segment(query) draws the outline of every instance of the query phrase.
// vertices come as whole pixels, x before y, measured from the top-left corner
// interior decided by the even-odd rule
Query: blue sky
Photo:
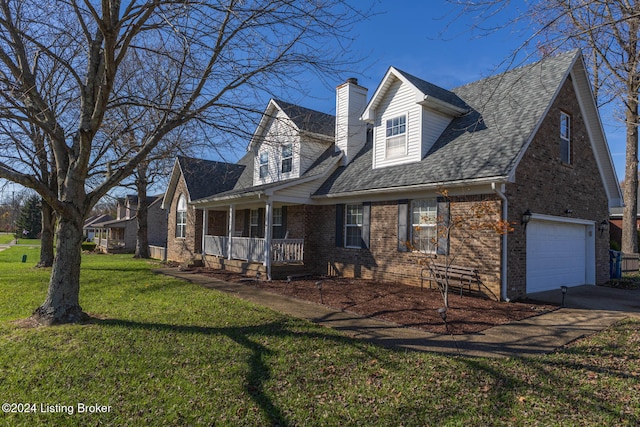
[[[513,52],[520,47],[531,31],[524,24],[517,28],[507,28],[487,34],[471,30],[472,23],[481,21],[473,16],[461,16],[456,19],[456,10],[445,0],[381,0],[375,3],[377,14],[354,28],[354,51],[367,56],[353,73],[359,80],[359,84],[368,88],[371,97],[387,69],[391,65],[437,85],[449,89],[474,81],[505,70],[511,60]],[[601,111],[601,116],[619,181],[624,177],[625,132],[620,123],[615,121],[609,112]],[[329,113],[335,113],[335,90],[320,84],[312,85],[307,97],[290,100],[303,106]],[[505,22],[511,17],[519,16],[521,10],[525,8],[522,0],[515,0],[510,2],[510,7],[493,18],[494,23]],[[527,55],[535,55],[534,47],[522,52],[514,65],[523,65],[520,61],[531,62],[535,59],[525,59]],[[336,86],[343,81],[334,81]]]
[[[353,72],[345,76],[327,79],[329,86],[321,83],[310,74],[307,93],[291,100],[290,95],[281,95],[282,99],[310,108],[329,113],[335,113],[335,87],[341,83],[345,77],[356,76],[360,85],[368,88],[371,96],[386,71],[391,65],[445,88],[450,89],[504,70],[511,58],[513,51],[520,47],[524,39],[530,35],[530,29],[523,26],[516,28],[506,28],[487,35],[470,29],[474,22],[481,22],[478,18],[467,15],[455,19],[457,11],[445,0],[379,0],[374,3],[375,15],[369,19],[356,25],[353,31],[353,52],[364,60],[354,66]],[[606,112],[600,112],[619,181],[624,177],[625,130]],[[523,0],[511,0],[509,8],[494,17],[493,22],[500,23],[520,14]],[[241,142],[235,154],[226,155],[224,160],[233,161],[242,154],[246,146]],[[535,55],[535,51],[523,51],[522,56]],[[362,0],[353,0],[354,4],[371,4]],[[218,157],[214,153],[202,157]]]

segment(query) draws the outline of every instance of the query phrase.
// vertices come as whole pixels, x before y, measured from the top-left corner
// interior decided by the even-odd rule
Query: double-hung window
[[[256,209],[252,209],[251,211],[250,209],[250,237],[259,237],[260,227],[259,212],[260,211]]]
[[[273,238],[278,239],[284,238],[283,231],[283,207],[274,207],[272,215],[272,222]]]
[[[282,145],[281,152],[282,163],[281,164],[281,173],[288,173],[292,171],[293,158],[292,143]]]
[[[363,211],[363,204],[350,204],[345,206],[345,247],[350,248],[361,248],[362,244]]]
[[[182,238],[186,237],[186,222],[187,210],[186,199],[184,195],[185,194],[181,194],[178,200],[176,212],[176,229],[175,236],[178,238]]]
[[[425,200],[414,200],[411,205],[411,243],[414,249],[421,252],[430,253],[435,253],[437,249],[437,243],[438,239],[437,232],[437,208],[438,204],[436,199],[427,199]]]
[[[402,156],[406,154],[406,115],[402,115],[391,119],[386,120],[386,129],[385,154],[386,158],[393,158]]]
[[[260,178],[264,178],[268,176],[269,170],[269,155],[267,151],[264,151],[259,154],[259,176]]]
[[[560,150],[561,162],[566,164],[570,164],[572,159],[571,158],[571,116],[561,111],[560,116]]]

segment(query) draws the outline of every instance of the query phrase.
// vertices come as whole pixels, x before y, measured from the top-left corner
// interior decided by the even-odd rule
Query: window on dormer
[[[561,162],[567,164],[571,164],[571,116],[561,111],[560,116],[560,150]]]
[[[265,151],[260,153],[259,158],[259,178],[263,178],[267,177],[269,170],[269,166],[268,164],[269,160],[269,156],[267,151]]]
[[[386,140],[385,147],[386,158],[392,158],[406,155],[406,115],[402,115],[391,119],[386,120]]]
[[[288,173],[292,171],[293,154],[292,149],[292,143],[282,145],[281,152],[282,161],[281,168],[281,173]]]

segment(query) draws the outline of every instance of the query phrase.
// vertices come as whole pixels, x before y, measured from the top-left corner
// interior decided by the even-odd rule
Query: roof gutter
[[[507,302],[511,302],[507,295],[507,234],[503,232],[502,239],[501,262],[501,298]],[[505,184],[501,182],[500,189],[494,181],[491,184],[492,189],[502,200],[502,220],[506,222],[508,219],[508,200],[504,193],[505,189]]]
[[[424,95],[423,99],[418,103],[421,105],[432,108],[438,111],[458,117],[459,117],[469,112],[469,109],[459,107],[442,100],[429,95]]]
[[[501,181],[507,181],[509,177],[503,176],[499,177],[481,178],[476,179],[422,184],[385,188],[379,188],[342,192],[334,194],[327,194],[315,196],[312,196],[313,199],[332,199],[349,197],[366,196],[374,194],[379,195],[379,194],[398,193],[425,190],[435,190],[443,188],[460,187],[471,185],[494,184]]]

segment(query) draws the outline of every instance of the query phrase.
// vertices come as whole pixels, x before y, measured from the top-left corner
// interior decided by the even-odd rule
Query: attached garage
[[[527,226],[526,265],[526,281],[527,293],[558,289],[562,286],[576,286],[595,283],[595,228],[593,222],[575,219],[540,215],[533,215],[531,220]]]

